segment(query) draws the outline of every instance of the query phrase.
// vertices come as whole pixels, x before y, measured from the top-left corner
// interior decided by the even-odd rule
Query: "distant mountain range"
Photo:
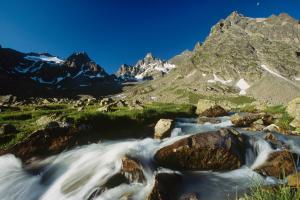
[[[197,95],[248,95],[258,99],[279,103],[285,102],[300,95],[300,22],[286,14],[274,15],[267,18],[250,18],[233,11],[226,19],[221,20],[214,26],[203,44],[197,43],[192,51],[187,50],[167,61],[153,57],[150,52],[133,66],[123,64],[114,75],[109,75],[105,70],[90,59],[86,53],[75,53],[64,60],[46,53],[22,53],[8,48],[0,48],[0,93],[6,93],[27,94],[27,95],[48,93],[52,95],[84,93],[91,92],[98,95],[120,92],[123,82],[137,82],[143,80],[138,86],[127,90],[126,95],[131,97],[136,96],[143,100],[156,99],[162,101],[186,101],[187,96],[179,92],[184,90]],[[142,88],[151,88],[141,93],[136,90],[145,90]]]
[[[144,59],[140,60],[133,66],[127,65],[125,64],[120,67],[116,74],[120,81],[135,81],[150,80],[161,77],[167,74],[173,69],[176,67],[175,65],[170,63],[166,61],[162,61],[162,60],[158,58],[154,58],[152,54],[148,53],[145,57]]]

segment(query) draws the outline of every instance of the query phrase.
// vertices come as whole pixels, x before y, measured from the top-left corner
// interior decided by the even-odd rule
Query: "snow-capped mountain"
[[[161,59],[153,57],[151,53],[148,53],[143,59],[138,61],[134,66],[126,65],[127,64],[121,65],[121,66],[117,72],[116,75],[121,81],[134,81],[149,80],[154,79],[158,77],[163,76],[168,73],[177,66],[166,61],[162,61]]]
[[[31,85],[31,87],[25,89],[27,93],[28,89],[39,88],[47,88],[47,90],[59,90],[63,91],[70,90],[76,90],[80,91],[83,88],[88,89],[86,88],[98,86],[99,91],[97,92],[101,93],[102,89],[99,85],[110,85],[117,84],[113,76],[107,74],[103,68],[90,59],[86,52],[74,53],[65,60],[47,53],[23,53],[7,48],[0,48],[0,82],[3,83],[11,82],[15,87],[9,87],[2,84],[1,91],[12,93],[26,85]]]

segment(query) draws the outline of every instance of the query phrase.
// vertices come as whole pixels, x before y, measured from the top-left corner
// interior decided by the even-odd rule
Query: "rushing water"
[[[43,166],[41,170],[35,173],[29,171],[24,168],[21,161],[12,155],[5,155],[0,157],[0,199],[7,200],[85,200],[94,192],[96,188],[104,183],[111,177],[119,171],[121,167],[121,158],[126,155],[136,158],[141,162],[146,179],[146,184],[133,183],[133,184],[123,184],[117,187],[104,191],[96,200],[111,200],[118,199],[125,194],[132,193],[132,199],[139,200],[144,200],[151,190],[154,182],[154,174],[160,171],[168,171],[168,169],[157,169],[153,161],[153,156],[158,149],[174,142],[179,139],[195,133],[217,130],[223,127],[228,127],[232,125],[228,117],[222,117],[220,123],[216,124],[207,123],[203,124],[197,124],[195,119],[178,119],[171,137],[160,141],[149,138],[141,140],[124,140],[116,142],[107,141],[97,144],[86,145],[48,158],[35,164]],[[270,177],[264,178],[252,170],[257,166],[265,161],[269,153],[275,150],[261,137],[264,133],[249,133],[245,132],[249,137],[246,149],[246,164],[239,169],[221,173],[209,171],[182,172],[184,185],[180,193],[197,192],[201,198],[205,200],[232,199],[249,188],[254,180],[266,184],[275,184],[279,181]],[[300,139],[297,137],[289,137],[279,135],[280,139],[291,147],[292,151],[300,154]]]

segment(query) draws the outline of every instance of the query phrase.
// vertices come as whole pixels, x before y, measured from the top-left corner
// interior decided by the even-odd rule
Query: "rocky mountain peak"
[[[194,48],[194,51],[197,51],[201,49],[202,47],[201,43],[199,42],[197,42]]]
[[[87,54],[86,52],[76,52],[78,53],[74,53],[69,56],[66,61],[67,65],[69,65],[71,67],[79,67],[83,65],[85,65],[90,62],[91,62],[91,60]]]
[[[144,59],[145,60],[153,60],[154,58],[151,52],[150,52],[148,53],[147,53]]]

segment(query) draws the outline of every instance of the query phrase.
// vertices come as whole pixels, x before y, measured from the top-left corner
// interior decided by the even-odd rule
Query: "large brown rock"
[[[162,139],[168,137],[170,137],[172,129],[173,129],[174,125],[174,120],[170,119],[160,119],[155,126],[154,131],[155,131],[154,138],[158,139]]]
[[[154,184],[152,189],[150,193],[147,198],[147,200],[173,200],[177,198],[176,195],[177,195],[176,192],[181,182],[182,178],[180,175],[173,173],[160,173],[155,176]]]
[[[221,130],[213,132],[200,133],[180,140],[176,142],[157,151],[155,155],[155,159],[158,165],[169,168],[173,169],[186,170],[211,170],[220,171],[236,169],[240,167],[244,162],[244,151],[243,140],[241,136],[236,131],[227,129],[221,129]]]
[[[270,153],[266,161],[261,165],[256,168],[255,171],[265,176],[272,176],[278,178],[284,178],[289,175],[295,173],[296,169],[295,167],[295,163],[293,155],[289,151],[285,150],[281,151],[277,151]]]
[[[230,117],[230,119],[232,123],[235,127],[249,127],[255,122],[262,119],[263,125],[268,125],[272,123],[272,118],[270,115],[263,113],[259,113],[255,114],[251,113],[238,113],[234,115]]]
[[[197,114],[201,116],[211,117],[215,117],[224,116],[228,114],[228,112],[222,107],[218,105],[213,101],[202,99],[201,98],[198,102],[197,106],[196,113]]]

